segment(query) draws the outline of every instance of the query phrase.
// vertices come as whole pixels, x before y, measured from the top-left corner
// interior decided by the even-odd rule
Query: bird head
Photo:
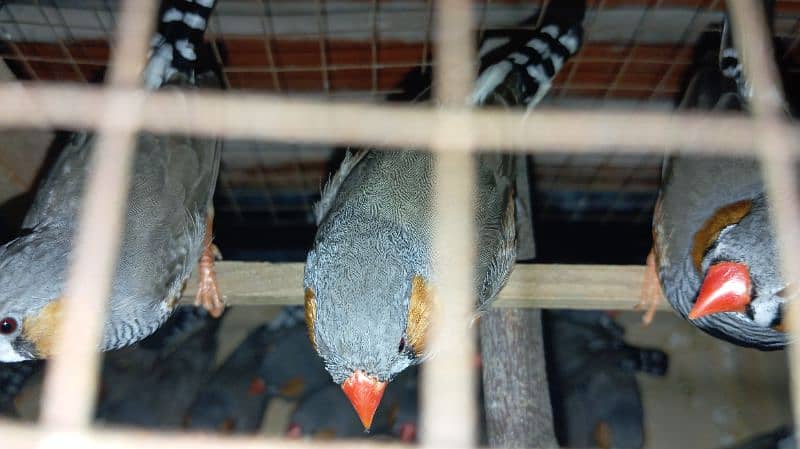
[[[714,213],[694,237],[693,256],[695,268],[702,278],[702,283],[688,317],[703,329],[713,328],[725,338],[738,344],[763,347],[775,347],[785,345],[785,336],[783,332],[782,310],[791,290],[790,285],[784,282],[780,273],[779,260],[775,236],[769,221],[768,208],[765,199],[762,194],[754,199],[736,202],[721,208]]]
[[[326,369],[350,401],[365,428],[371,428],[373,418],[388,383],[405,369],[422,361],[426,356],[426,340],[429,323],[434,309],[433,293],[428,280],[424,275],[416,273],[386,251],[374,258],[331,258],[322,245],[309,253],[305,277],[305,301],[306,321],[311,341],[324,362]],[[365,262],[367,266],[353,267],[360,262]]]
[[[52,239],[40,238],[38,233],[30,233],[17,238],[0,248],[0,362],[15,362],[49,357],[52,353],[55,345],[56,330],[61,318],[64,302],[61,298],[61,292],[68,260],[66,252],[62,246]]]

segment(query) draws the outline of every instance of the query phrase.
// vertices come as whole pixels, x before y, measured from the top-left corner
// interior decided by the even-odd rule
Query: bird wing
[[[125,231],[122,243],[116,287],[120,288],[120,293],[148,289],[156,289],[154,299],[163,300],[178,293],[184,280],[191,274],[202,249],[207,217],[215,188],[220,156],[220,145],[216,140],[177,135],[161,136],[147,134],[140,137],[131,180]],[[161,291],[166,286],[168,291]]]
[[[478,156],[479,167],[477,201],[476,207],[477,221],[476,225],[479,233],[478,254],[478,272],[479,276],[478,295],[478,304],[480,311],[488,306],[505,284],[511,272],[516,259],[517,249],[515,210],[515,171],[514,156],[495,154]]]
[[[314,205],[314,212],[316,220],[316,224],[319,225],[330,210],[335,201],[337,194],[343,183],[352,170],[364,157],[368,152],[368,150],[361,149],[353,151],[348,150],[338,170],[335,174],[322,189],[320,201]]]
[[[482,70],[475,85],[472,100],[476,105],[498,105],[506,108],[523,105],[530,109],[534,108],[549,91],[553,80],[568,58],[578,51],[582,38],[582,23],[585,7],[583,1],[578,1],[562,10],[556,8],[544,15],[541,26],[534,30],[515,30],[498,44],[487,41],[481,52]],[[518,243],[525,243],[525,257],[534,256],[527,164],[524,157],[494,154],[483,154],[478,157],[478,181],[477,226],[480,236],[478,248],[479,310],[485,309],[507,281],[517,256]],[[518,242],[517,228],[522,231],[519,236],[525,240]]]

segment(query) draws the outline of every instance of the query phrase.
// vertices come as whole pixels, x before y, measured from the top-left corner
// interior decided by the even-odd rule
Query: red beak
[[[371,426],[375,412],[380,402],[387,384],[367,375],[361,371],[355,371],[349,378],[342,383],[341,388],[352,404],[358,415],[365,429],[369,430]]]
[[[723,312],[744,312],[751,299],[751,281],[748,268],[743,264],[732,262],[721,262],[713,265],[709,268],[693,308],[687,317],[692,320],[711,314]]]

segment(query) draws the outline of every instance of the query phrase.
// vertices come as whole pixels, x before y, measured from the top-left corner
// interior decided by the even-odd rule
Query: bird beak
[[[688,316],[692,320],[711,314],[723,312],[744,312],[751,299],[751,281],[748,268],[744,264],[732,262],[720,262],[709,267],[694,306]]]
[[[361,371],[357,370],[346,380],[341,385],[343,391],[352,404],[358,415],[365,429],[369,430],[371,426],[375,412],[380,402],[387,384],[367,375]]]

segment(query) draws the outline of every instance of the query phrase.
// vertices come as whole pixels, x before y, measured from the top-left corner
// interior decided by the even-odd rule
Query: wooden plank
[[[638,302],[643,280],[645,267],[632,265],[582,265],[526,264],[516,266],[508,283],[495,303],[495,307],[512,307],[629,310]],[[227,303],[231,305],[302,305],[302,287],[303,263],[281,263],[224,261],[217,263],[217,273],[220,287]],[[184,292],[184,300],[192,301],[196,290],[196,281],[193,276]],[[669,306],[663,299],[658,306],[659,310],[668,310]]]
[[[498,448],[532,447],[543,448],[558,448],[554,428],[552,411],[546,369],[542,329],[541,310],[533,309],[505,309],[493,309],[481,317],[480,324],[480,336],[486,429],[489,447]]]

